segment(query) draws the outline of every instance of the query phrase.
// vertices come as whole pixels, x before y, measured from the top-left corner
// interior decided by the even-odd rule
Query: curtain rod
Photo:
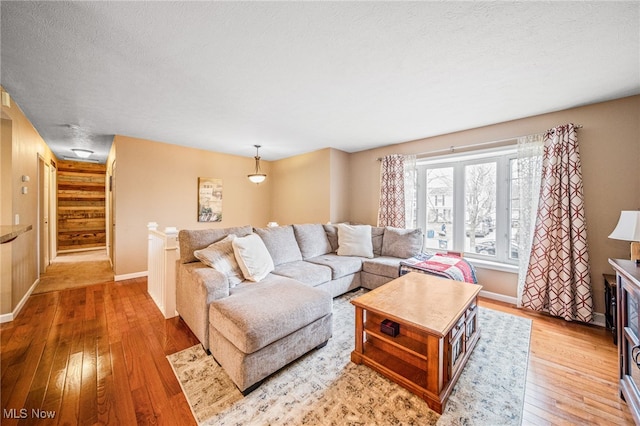
[[[427,156],[433,154],[449,152],[447,153],[453,153],[459,150],[465,150],[470,148],[474,148],[483,146],[494,145],[506,145],[506,141],[507,142],[513,141],[523,137],[529,136],[531,135],[523,135],[504,139],[481,143],[457,146],[453,146],[436,150],[422,152],[415,154],[417,158],[418,157]],[[574,128],[576,129],[580,129],[584,126],[580,125],[575,125]],[[378,157],[376,161],[381,161],[384,157]]]

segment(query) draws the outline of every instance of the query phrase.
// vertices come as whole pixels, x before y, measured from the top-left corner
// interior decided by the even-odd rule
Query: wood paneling
[[[60,161],[58,165],[57,184],[57,190],[58,210],[57,214],[58,226],[58,250],[62,251],[66,250],[102,247],[106,245],[105,200],[106,165],[67,161]]]

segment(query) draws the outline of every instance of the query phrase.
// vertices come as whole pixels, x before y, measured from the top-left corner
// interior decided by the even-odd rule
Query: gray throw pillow
[[[326,235],[331,247],[331,252],[336,252],[338,248],[338,233],[337,226],[332,224],[324,224],[323,227],[325,231]]]
[[[295,237],[298,243],[303,259],[307,259],[323,255],[331,252],[332,248],[326,234],[325,230],[321,224],[294,224],[293,226]]]
[[[406,229],[390,227],[386,226],[384,232],[382,248],[382,256],[388,256],[406,259],[414,256],[418,254],[422,251],[423,241],[422,229]]]
[[[255,233],[262,239],[273,260],[275,266],[286,263],[302,260],[302,256],[291,225],[284,226],[263,228],[254,229]]]
[[[227,276],[230,287],[234,287],[245,279],[239,265],[236,260],[232,244],[234,239],[236,239],[236,235],[231,234],[223,239],[210,245],[203,249],[194,251],[194,256],[203,263],[208,266],[213,268]]]
[[[382,250],[383,238],[385,227],[371,227],[372,236],[371,234],[372,240],[373,250],[374,256],[382,256]]]

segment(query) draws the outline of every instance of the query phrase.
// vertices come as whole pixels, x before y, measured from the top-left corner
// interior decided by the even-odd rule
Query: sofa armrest
[[[227,277],[218,271],[199,262],[185,264],[177,263],[176,308],[179,314],[207,350],[208,348],[208,306],[211,301],[229,296],[229,285]]]
[[[197,285],[204,287],[207,293],[206,301],[207,305],[213,301],[221,298],[228,297],[230,293],[229,288],[229,282],[227,276],[220,272],[197,261],[198,266],[190,269],[191,280]]]

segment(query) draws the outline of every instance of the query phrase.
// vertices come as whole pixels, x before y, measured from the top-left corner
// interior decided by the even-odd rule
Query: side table
[[[604,281],[605,311],[605,324],[607,329],[610,329],[613,335],[613,341],[617,346],[617,302],[616,298],[617,292],[617,287],[616,276],[611,274],[603,274]]]

